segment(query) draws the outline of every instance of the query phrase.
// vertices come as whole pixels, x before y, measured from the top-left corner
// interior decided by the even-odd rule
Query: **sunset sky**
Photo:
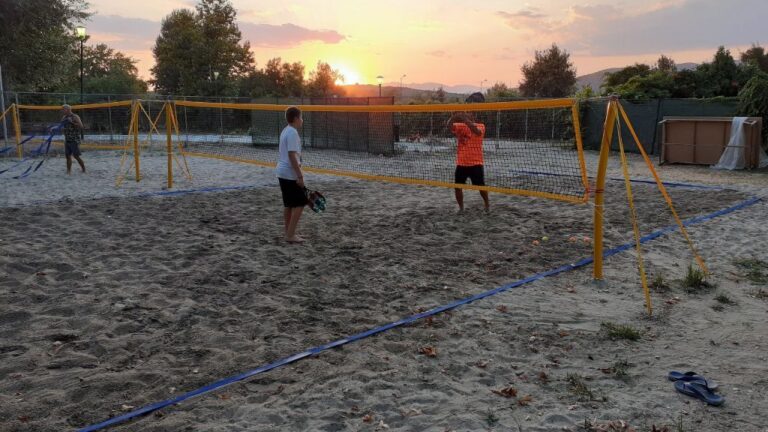
[[[580,75],[637,62],[652,62],[662,53],[673,57],[678,63],[710,60],[718,45],[724,45],[736,55],[754,43],[768,43],[764,20],[768,13],[768,1],[764,0],[625,0],[603,1],[543,0],[529,3],[521,0],[443,1],[421,0],[297,0],[281,2],[270,0],[233,0],[243,37],[250,40],[258,66],[263,66],[269,58],[280,56],[285,61],[302,61],[311,71],[318,60],[326,61],[345,74],[347,83],[375,83],[377,75],[383,75],[386,82],[396,82],[406,73],[405,83],[439,82],[448,85],[477,85],[486,78],[490,84],[499,81],[515,87],[520,79],[520,66],[531,59],[535,50],[546,48],[554,42],[569,51]],[[151,50],[160,28],[160,21],[175,8],[193,8],[195,0],[89,0],[95,14],[87,24],[92,43],[104,42],[139,60],[140,74],[147,79],[153,62]]]

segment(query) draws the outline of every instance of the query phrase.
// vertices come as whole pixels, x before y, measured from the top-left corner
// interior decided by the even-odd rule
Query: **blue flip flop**
[[[667,378],[671,381],[698,382],[703,384],[710,390],[715,390],[718,388],[718,384],[709,382],[702,376],[690,371],[682,373],[675,371],[670,371]]]
[[[676,390],[681,393],[686,395],[700,399],[710,405],[717,406],[722,405],[725,401],[723,397],[714,393],[702,383],[694,381],[687,382],[678,379],[674,384]]]

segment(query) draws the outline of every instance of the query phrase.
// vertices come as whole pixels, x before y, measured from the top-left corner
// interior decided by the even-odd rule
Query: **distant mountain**
[[[435,90],[441,87],[447,92],[461,94],[470,94],[479,91],[479,86],[475,86],[466,84],[454,85],[452,86],[434,82],[427,82],[425,83],[413,83],[403,84],[404,87],[420,90]],[[399,83],[391,83],[388,85],[399,87]]]
[[[577,81],[576,86],[578,90],[588,85],[592,87],[592,89],[599,92],[600,88],[608,73],[613,73],[622,69],[620,68],[608,68],[600,71],[585,75],[577,77]]]
[[[399,83],[395,84],[382,84],[381,93],[382,96],[393,96],[400,100],[408,100],[424,96],[435,91],[441,85],[437,83],[435,87],[430,87],[426,85],[422,86],[424,88],[414,88],[410,85],[400,88]],[[341,86],[345,89],[346,96],[353,97],[374,97],[379,96],[379,89],[378,85],[355,84]],[[466,97],[466,93],[455,92],[456,85],[451,87],[443,87],[446,93],[446,100],[450,101],[456,99],[462,100]]]
[[[589,84],[595,91],[599,91],[601,86],[604,81],[607,74],[616,72],[622,69],[617,67],[615,68],[608,68],[589,74],[577,77],[577,90]],[[692,70],[694,69],[699,65],[696,63],[682,63],[676,65],[678,70]]]

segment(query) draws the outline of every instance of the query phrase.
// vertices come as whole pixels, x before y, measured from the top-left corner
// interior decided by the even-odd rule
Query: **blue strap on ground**
[[[38,135],[31,135],[25,139],[18,144],[19,145],[8,146],[2,149],[0,149],[0,154],[6,153],[7,152],[13,149],[15,149],[21,146],[22,146],[29,141],[37,136]]]
[[[0,175],[12,170],[33,158],[40,155],[47,156],[51,146],[54,135],[62,129],[65,123],[63,120],[61,123],[51,128],[50,133],[45,141],[44,141],[35,149],[30,152],[30,157],[25,158],[5,170],[0,171]],[[20,175],[13,177],[15,179],[21,179],[26,177],[37,171],[40,168],[47,158],[45,158],[35,166],[34,162]],[[19,143],[19,146],[21,146],[38,136],[36,135],[31,135]]]
[[[592,263],[594,258],[589,257],[572,264],[568,264],[506,285],[417,314],[364,332],[301,352],[241,374],[223,379],[192,391],[167,400],[148,405],[133,411],[84,428],[78,432],[93,432],[146,415],[161,409],[247,379],[254,376],[318,354],[324,351],[360,340],[461,306],[549,277],[583,267]],[[704,222],[756,204],[762,198],[752,198],[733,206],[713,213],[685,220],[684,224],[688,226]],[[641,242],[646,243],[678,228],[675,224],[642,237]],[[636,243],[632,242],[604,252],[604,257],[610,257],[634,247]]]

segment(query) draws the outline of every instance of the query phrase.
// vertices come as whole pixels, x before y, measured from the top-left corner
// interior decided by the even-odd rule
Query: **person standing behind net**
[[[276,172],[280,186],[284,207],[284,224],[286,240],[289,243],[301,243],[305,240],[296,234],[300,218],[307,201],[304,191],[304,180],[301,168],[301,139],[297,130],[303,126],[303,121],[300,110],[296,107],[289,107],[284,114],[288,123],[281,133],[279,139],[279,156],[276,168]]]
[[[449,129],[457,139],[457,164],[455,172],[455,184],[466,184],[467,179],[471,180],[471,184],[477,186],[484,186],[483,140],[485,133],[485,125],[474,121],[471,115],[463,112],[459,112],[452,115],[448,122]],[[464,210],[463,189],[455,188],[455,197],[460,211]],[[485,210],[489,212],[489,196],[487,191],[480,191]]]
[[[79,164],[84,174],[86,171],[85,165],[81,157],[80,144],[81,136],[81,132],[84,128],[83,124],[79,116],[73,113],[70,105],[65,104],[61,107],[63,116],[62,120],[63,128],[67,174],[71,174],[72,158],[74,157]]]

